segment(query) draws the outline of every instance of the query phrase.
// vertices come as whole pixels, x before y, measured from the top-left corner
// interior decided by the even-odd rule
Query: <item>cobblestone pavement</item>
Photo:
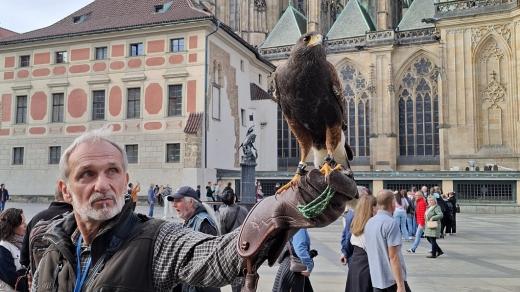
[[[520,229],[520,215],[496,215],[460,214],[457,218],[458,234],[437,241],[446,254],[436,259],[425,259],[429,247],[426,240],[422,240],[416,254],[408,254],[405,250],[410,247],[411,242],[405,242],[403,248],[408,274],[408,280],[413,292],[440,291],[469,292],[520,292],[520,237],[518,233]],[[318,250],[319,254],[315,262],[315,268],[311,276],[311,281],[316,292],[324,291],[328,292],[343,291],[346,278],[346,268],[339,263],[339,243],[341,228],[340,220],[325,228],[310,230],[312,247]],[[259,292],[266,292],[271,291],[272,284],[277,268],[264,266],[260,270]],[[23,208],[28,218],[32,217],[36,212],[46,208],[47,204],[25,204],[8,202],[8,207],[14,207]],[[147,213],[147,206],[141,205],[136,209],[142,213]],[[156,208],[156,217],[163,217],[163,208]],[[222,292],[231,292],[230,286],[222,288]]]

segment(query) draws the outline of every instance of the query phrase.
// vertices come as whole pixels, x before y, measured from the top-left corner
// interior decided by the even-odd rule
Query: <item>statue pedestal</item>
[[[241,169],[240,194],[241,195],[240,204],[244,206],[249,209],[256,203],[256,171],[255,169],[257,165],[255,159],[243,159],[247,157],[242,157],[242,162],[240,163]]]

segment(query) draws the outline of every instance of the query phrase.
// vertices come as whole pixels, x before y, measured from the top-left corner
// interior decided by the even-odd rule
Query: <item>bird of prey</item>
[[[345,100],[342,94],[342,86],[333,65],[326,60],[326,54],[322,36],[314,31],[300,37],[293,49],[286,63],[278,67],[274,74],[274,88],[273,99],[278,103],[290,129],[297,140],[300,147],[300,160],[296,174],[290,182],[280,188],[277,192],[280,193],[296,184],[305,171],[307,157],[312,148],[314,156],[314,166],[318,167],[323,163],[320,171],[326,176],[336,167],[341,167],[340,164],[347,166],[353,155],[351,150],[346,141],[343,133]]]

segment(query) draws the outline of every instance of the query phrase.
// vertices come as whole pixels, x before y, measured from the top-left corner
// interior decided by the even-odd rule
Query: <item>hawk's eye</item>
[[[310,36],[306,36],[305,38],[304,36],[304,42],[309,42],[310,38]]]

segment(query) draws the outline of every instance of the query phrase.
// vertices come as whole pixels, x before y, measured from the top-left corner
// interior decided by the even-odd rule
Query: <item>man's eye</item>
[[[86,171],[80,174],[80,178],[84,178],[93,176],[93,172],[91,171]]]
[[[109,171],[109,173],[114,174],[115,173],[119,173],[119,169],[117,168],[110,168]]]

